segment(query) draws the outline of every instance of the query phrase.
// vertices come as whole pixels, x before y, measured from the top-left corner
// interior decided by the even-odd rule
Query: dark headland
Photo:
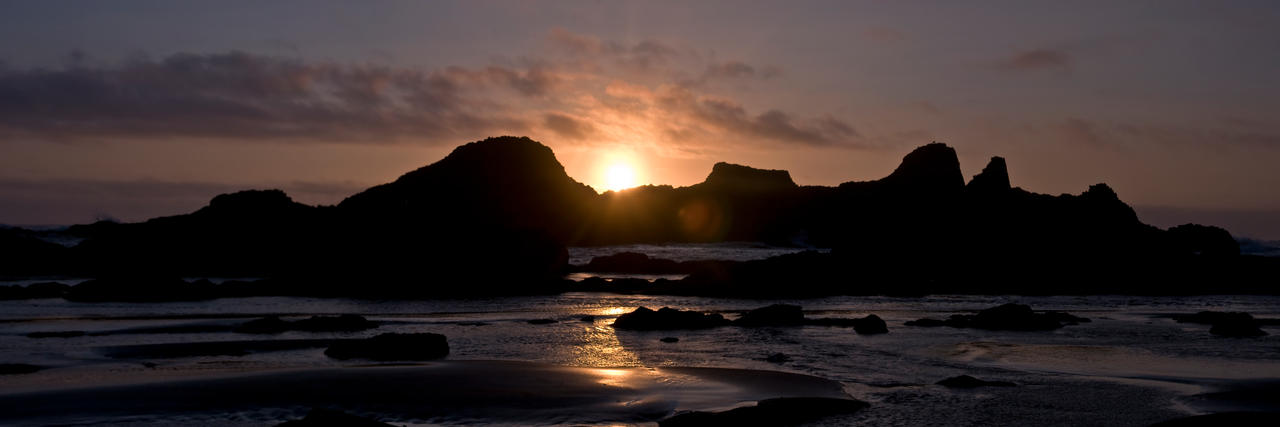
[[[96,222],[51,232],[0,228],[0,276],[15,278],[62,276],[98,278],[74,287],[9,288],[0,293],[5,298],[56,296],[84,300],[160,300],[252,295],[395,297],[537,294],[579,290],[762,297],[779,296],[957,293],[1024,294],[1276,294],[1280,259],[1242,255],[1235,239],[1225,229],[1193,223],[1163,230],[1143,223],[1109,186],[1097,183],[1079,194],[1045,195],[1011,186],[1004,158],[996,157],[966,183],[955,150],[941,142],[924,145],[909,153],[889,176],[873,181],[847,182],[834,187],[796,185],[789,173],[718,162],[704,182],[686,187],[648,186],[599,194],[568,176],[549,148],[528,138],[497,137],[462,145],[442,160],[356,194],[333,206],[305,206],[278,190],[252,190],[220,195],[196,212],[133,223]],[[757,261],[679,263],[635,257],[612,260],[615,268],[633,271],[676,271],[690,274],[682,280],[638,283],[574,282],[562,279],[569,268],[566,247],[642,243],[752,241],[832,249],[829,253],[805,252]],[[255,277],[261,280],[218,284],[181,282],[177,277]],[[69,247],[48,242],[51,233],[81,241]]]

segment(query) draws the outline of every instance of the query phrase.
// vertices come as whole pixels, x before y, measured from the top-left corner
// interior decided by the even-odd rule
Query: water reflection
[[[605,367],[639,366],[640,362],[636,354],[624,348],[618,339],[612,327],[601,323],[595,323],[582,326],[578,335],[579,344],[572,347],[573,359],[571,364],[576,366]]]

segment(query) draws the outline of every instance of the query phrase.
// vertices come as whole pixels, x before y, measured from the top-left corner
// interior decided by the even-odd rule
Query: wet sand
[[[373,366],[230,375],[120,386],[87,387],[0,395],[0,409],[6,424],[29,425],[99,423],[259,425],[299,418],[311,408],[329,408],[391,422],[412,423],[586,424],[654,422],[682,410],[717,411],[750,405],[759,400],[781,397],[848,398],[839,383],[807,375],[756,370],[709,368],[588,368],[505,361],[448,361],[409,366]]]

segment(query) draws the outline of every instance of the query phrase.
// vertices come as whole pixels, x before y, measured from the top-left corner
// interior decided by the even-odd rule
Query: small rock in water
[[[39,366],[27,364],[0,364],[0,375],[9,375],[30,374],[42,370],[43,368]]]
[[[668,343],[674,343],[679,341],[679,338],[675,337],[664,337],[660,339],[661,342]]]
[[[874,334],[881,334],[888,333],[887,325],[882,319],[875,315],[871,314],[861,319],[856,323],[854,325],[854,329],[857,334],[865,335]]]
[[[662,330],[703,329],[724,326],[731,323],[719,314],[706,314],[694,311],[683,311],[665,307],[655,311],[644,307],[640,307],[632,312],[621,315],[616,319],[613,325],[614,329],[633,330]]]
[[[779,364],[784,363],[791,361],[791,358],[785,354],[781,353],[775,353],[765,358],[767,362]]]
[[[1012,387],[1017,385],[1013,383],[1001,381],[987,381],[978,379],[968,375],[962,375],[941,380],[935,384],[953,388],[973,388],[989,386],[992,387]]]
[[[555,319],[544,318],[542,319],[531,319],[526,322],[533,325],[541,325],[557,323]]]
[[[596,320],[595,316],[591,315],[583,315],[578,319],[582,322],[593,322]]]
[[[796,305],[782,304],[775,304],[751,310],[732,323],[737,326],[750,327],[781,326],[798,326],[805,323],[805,319],[801,307]]]
[[[445,335],[430,333],[414,333],[410,334],[392,333],[384,333],[368,339],[336,342],[327,349],[324,354],[332,358],[343,360],[357,358],[381,361],[410,360],[428,360],[441,358],[447,356],[449,352],[449,348]]]

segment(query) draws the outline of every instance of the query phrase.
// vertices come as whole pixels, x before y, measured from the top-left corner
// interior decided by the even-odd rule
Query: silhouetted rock
[[[594,322],[596,319],[596,317],[592,315],[584,315],[580,317],[579,316],[579,321],[584,322]]]
[[[27,364],[0,364],[0,375],[11,375],[30,374],[42,370],[43,368],[39,366]]]
[[[1241,255],[1239,242],[1224,229],[1217,227],[1194,224],[1185,224],[1169,228],[1166,234],[1176,250],[1201,256],[1212,257],[1233,257]]]
[[[906,326],[920,326],[925,327],[944,326],[993,330],[1034,331],[1054,330],[1066,326],[1090,321],[1088,319],[1061,312],[1052,311],[1036,312],[1026,305],[1009,303],[1003,305],[979,311],[976,315],[953,315],[945,321],[941,321],[933,319],[922,319],[906,322]]]
[[[904,325],[908,326],[923,327],[930,327],[955,326],[951,324],[947,322],[949,321],[927,318],[923,318],[917,320],[904,322]]]
[[[808,319],[805,323],[809,325],[820,326],[853,327],[858,334],[873,334],[888,333],[887,326],[883,320],[874,314],[860,318],[828,318]]]
[[[779,364],[784,363],[791,361],[791,357],[785,354],[781,353],[775,353],[766,357],[765,359],[767,362]]]
[[[62,297],[70,287],[64,284],[55,282],[42,282],[32,284],[25,286],[18,285],[8,286],[0,286],[0,300],[15,300],[26,299],[55,298]]]
[[[992,196],[1001,195],[1008,192],[1011,188],[1006,165],[1005,159],[1001,157],[993,157],[980,173],[974,176],[966,186],[966,193],[981,195]]]
[[[712,188],[735,191],[773,191],[798,188],[786,170],[768,170],[721,162],[714,164],[711,172],[701,185]]]
[[[587,264],[577,268],[581,271],[594,272],[652,274],[674,274],[682,272],[680,263],[671,260],[651,258],[645,254],[632,252],[621,252],[617,254],[593,257]]]
[[[883,334],[889,332],[885,323],[882,319],[875,315],[871,314],[861,319],[853,325],[856,333],[865,335],[874,334]]]
[[[774,304],[772,305],[751,310],[733,322],[734,326],[752,327],[775,326],[798,326],[805,323],[805,318],[800,306],[784,304]]]
[[[409,334],[393,333],[384,333],[368,339],[336,342],[325,351],[325,355],[337,359],[343,360],[356,358],[380,361],[415,360],[429,360],[441,358],[447,356],[449,352],[449,347],[445,336],[432,333],[413,333]]]
[[[936,384],[952,388],[966,388],[989,387],[1012,387],[1017,385],[1013,383],[1001,381],[987,381],[978,379],[968,375],[961,375],[942,380],[936,383]]]
[[[675,337],[664,337],[660,339],[661,342],[668,343],[675,343],[679,341],[679,338]]]
[[[868,407],[866,402],[850,399],[803,397],[779,398],[761,400],[755,406],[741,407],[722,412],[685,412],[676,414],[658,422],[661,427],[704,426],[771,426],[794,425],[815,421],[828,417],[855,413]]]
[[[1249,314],[1242,312],[1213,312],[1207,311],[1195,314],[1194,323],[1207,323],[1211,324],[1210,333],[1216,335],[1230,337],[1255,337],[1269,335],[1260,329],[1260,323]]]
[[[348,414],[342,412],[318,408],[310,410],[305,417],[301,419],[284,422],[276,425],[276,427],[391,427],[394,425],[384,423],[371,419]]]
[[[613,324],[614,329],[633,330],[668,330],[691,329],[703,329],[729,325],[729,321],[719,314],[706,314],[694,311],[683,311],[665,307],[655,311],[649,309],[645,307],[639,307],[632,312],[620,315]]]

